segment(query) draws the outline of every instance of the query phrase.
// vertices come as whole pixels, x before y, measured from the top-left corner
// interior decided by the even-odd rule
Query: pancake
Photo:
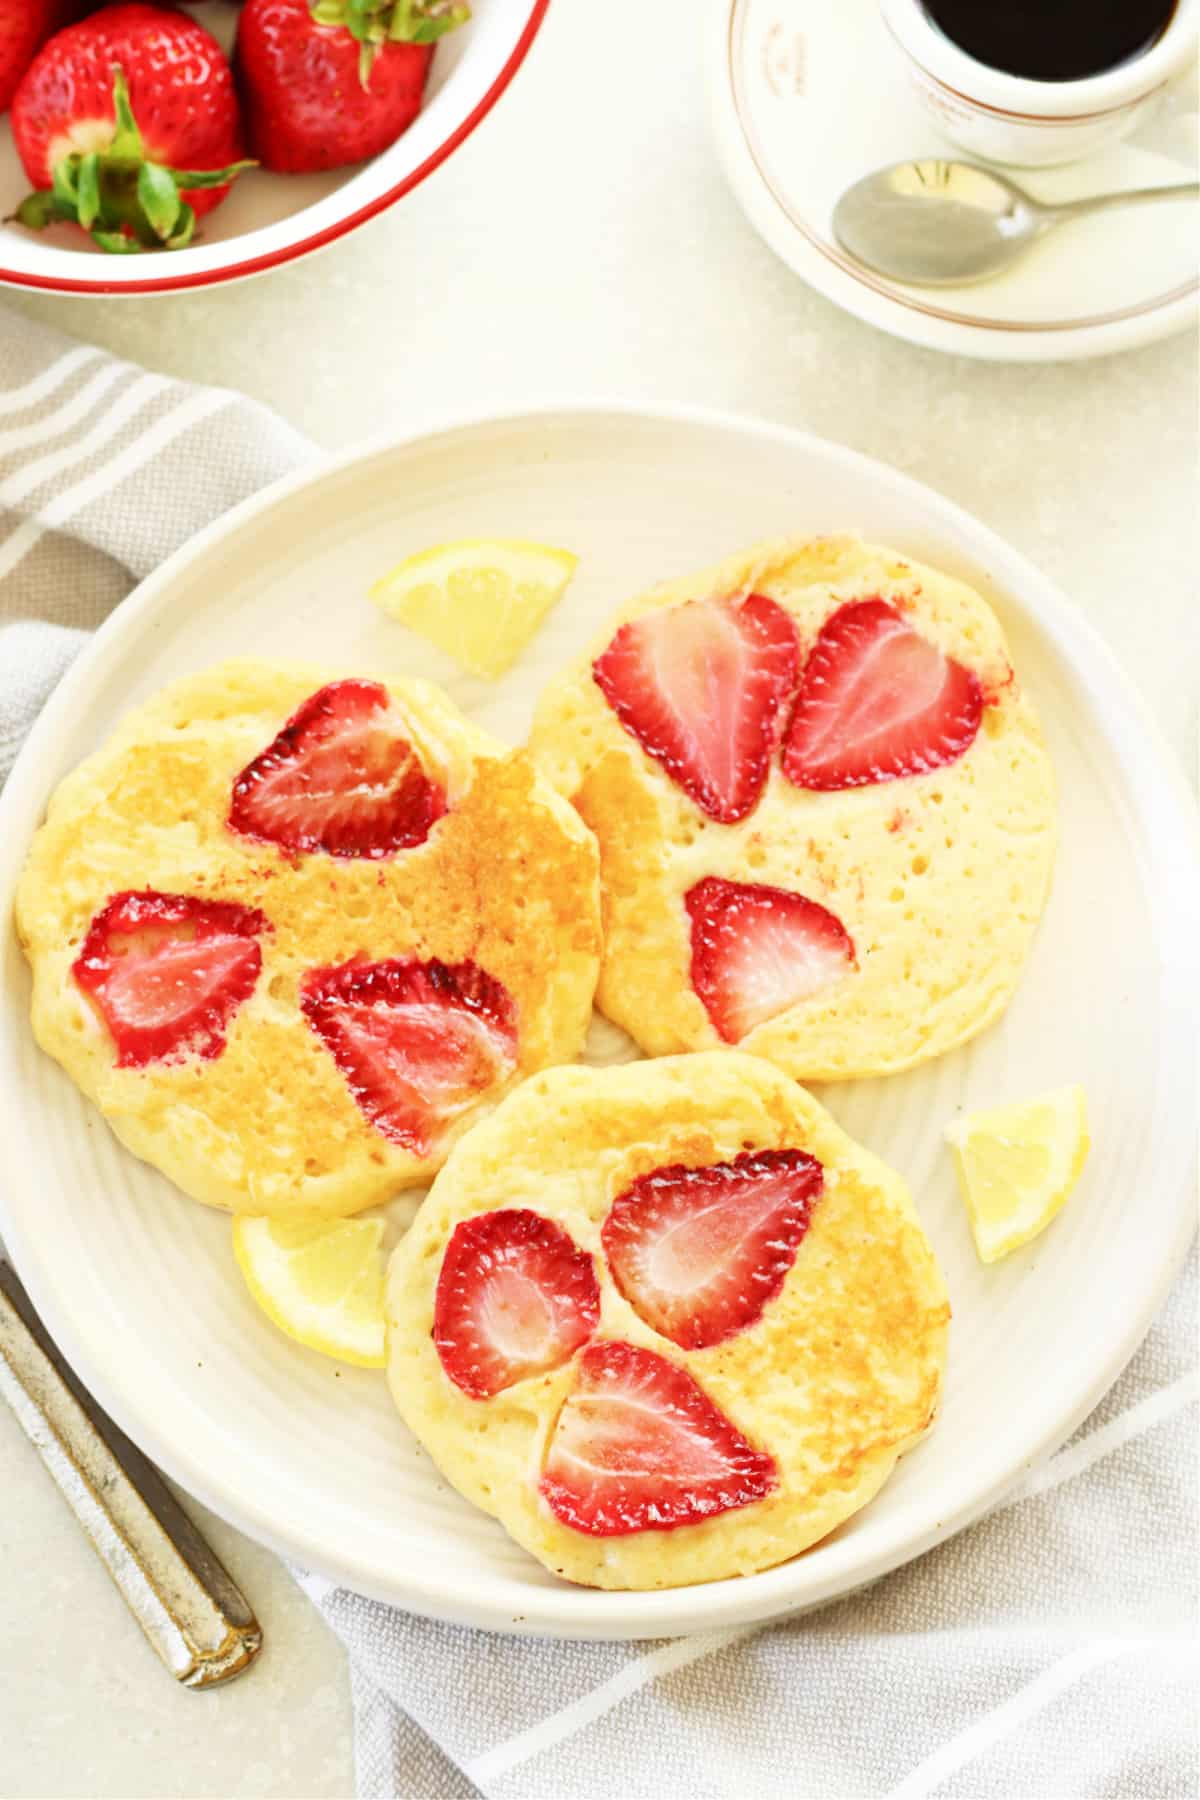
[[[235,660],[174,684],[128,715],[108,743],[60,784],[34,842],[18,892],[17,927],[33,971],[33,1026],[39,1042],[104,1114],[122,1142],[199,1201],[238,1212],[351,1214],[431,1176],[472,1119],[524,1075],[578,1054],[588,1023],[600,952],[596,848],[579,819],[518,751],[511,753],[467,722],[436,687],[416,680],[370,681],[302,666]]]
[[[942,1277],[902,1179],[851,1140],[809,1094],[758,1058],[723,1050],[608,1069],[560,1068],[531,1078],[456,1146],[388,1267],[388,1380],[400,1414],[450,1482],[550,1570],[574,1582],[605,1588],[656,1589],[767,1569],[809,1547],[868,1502],[934,1419],[941,1389],[949,1313]]]
[[[958,1046],[998,1017],[1014,993],[1048,894],[1057,831],[1053,774],[1032,703],[1017,678],[998,619],[977,592],[948,575],[846,536],[770,543],[632,601],[541,698],[529,745],[540,770],[574,804],[600,842],[605,934],[598,1006],[651,1056],[734,1043],[799,1079],[832,1080],[896,1072]]]

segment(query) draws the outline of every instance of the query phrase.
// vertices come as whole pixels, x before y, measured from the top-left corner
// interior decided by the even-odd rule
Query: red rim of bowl
[[[393,187],[346,218],[287,247],[211,271],[118,284],[100,280],[76,279],[34,275],[0,266],[0,284],[68,294],[100,294],[111,297],[177,292],[251,276],[300,258],[338,239],[390,207],[429,176],[465,141],[489,113],[520,69],[544,20],[551,0],[537,0],[503,69],[473,110],[431,155]]]

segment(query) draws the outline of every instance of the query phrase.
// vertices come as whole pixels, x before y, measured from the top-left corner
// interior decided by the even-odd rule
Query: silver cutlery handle
[[[1063,220],[1143,202],[1171,202],[1200,197],[1200,184],[1185,182],[1158,187],[1122,191],[1086,197],[1073,201],[1037,203],[1040,210]]]
[[[262,1632],[248,1603],[150,1463],[99,1408],[59,1356],[9,1263],[0,1259],[0,1389],[121,1592],[150,1643],[172,1675],[186,1687],[207,1688],[230,1679],[248,1667],[261,1648]]]

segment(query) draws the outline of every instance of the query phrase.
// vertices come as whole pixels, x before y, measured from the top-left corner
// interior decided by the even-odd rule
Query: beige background
[[[274,406],[328,447],[404,425],[431,409],[495,409],[543,396],[591,395],[708,403],[800,425],[883,458],[937,487],[1013,540],[1081,603],[1150,700],[1176,749],[1194,769],[1197,650],[1194,517],[1196,354],[1190,337],[1096,363],[1034,367],[977,364],[913,349],[860,326],[798,283],[751,232],[726,189],[707,136],[695,0],[659,0],[640,11],[638,36],[612,31],[613,10],[585,0],[557,0],[526,67],[494,115],[436,176],[384,218],[314,260],[241,287],[165,301],[15,299],[17,308],[171,373],[240,387]],[[177,1691],[160,1670],[14,1423],[0,1411],[0,1609],[4,1649],[0,1699],[0,1792],[6,1799],[278,1796],[308,1800],[354,1792],[346,1663],[336,1641],[275,1559],[232,1531],[198,1515],[261,1614],[268,1647],[247,1679],[207,1696]]]

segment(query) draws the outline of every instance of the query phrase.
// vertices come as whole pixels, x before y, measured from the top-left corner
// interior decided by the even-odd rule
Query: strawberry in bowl
[[[71,21],[80,10],[77,0],[0,0],[0,113],[9,107],[21,79],[36,53],[49,36]]]
[[[420,109],[436,40],[467,19],[469,8],[458,0],[248,0],[242,13],[237,42],[237,68],[246,101],[248,130],[256,156],[269,169],[290,173],[311,173],[365,160],[388,147],[408,128]]]
[[[249,156],[260,165],[196,203],[191,190],[174,183],[181,200],[179,220],[167,225],[175,206],[168,187],[152,175],[151,213],[111,230],[104,218],[92,222],[111,234],[104,243],[60,220],[79,220],[71,167],[63,172],[56,195],[44,153],[39,168],[22,171],[16,117],[0,115],[0,284],[67,293],[178,292],[267,271],[328,244],[391,206],[436,170],[483,120],[521,67],[547,11],[550,0],[491,0],[479,28],[449,29],[467,17],[465,0],[314,0],[279,8],[212,0],[165,0],[143,11],[181,31],[205,31],[224,61],[215,63],[237,116],[237,146],[212,171]],[[97,30],[129,5],[99,7],[84,0],[37,0],[37,30],[21,6],[11,21],[4,10],[17,0],[0,0],[0,88],[9,69],[13,86],[32,73],[32,62],[55,53],[63,28]],[[159,143],[145,99],[127,77],[144,160],[186,173],[209,170],[209,163]],[[110,148],[117,110],[110,69],[84,143],[69,142],[61,156]],[[97,253],[169,246],[170,257]],[[91,169],[84,173],[83,214],[92,215]],[[30,184],[44,197],[16,210]],[[193,230],[183,205],[195,212],[200,227]]]
[[[243,168],[240,115],[229,65],[212,34],[180,12],[142,3],[111,6],[52,37],[26,71],[13,98],[11,130],[33,190],[17,208],[15,219],[34,230],[64,219],[79,224],[102,250],[117,253],[183,248],[192,240],[198,218],[219,204]]]

